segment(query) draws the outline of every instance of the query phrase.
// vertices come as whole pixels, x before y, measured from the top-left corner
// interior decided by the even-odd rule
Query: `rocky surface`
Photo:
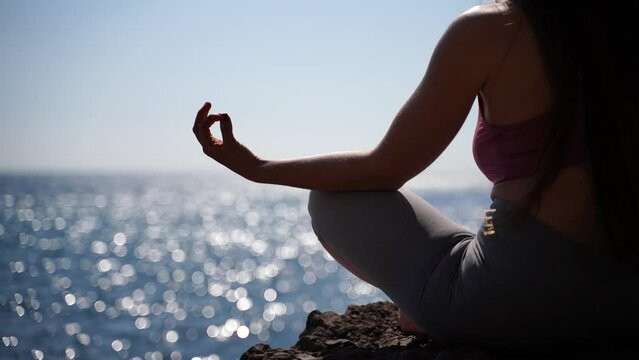
[[[297,343],[291,348],[272,348],[266,344],[258,344],[252,347],[242,355],[241,360],[289,359],[293,360],[388,359],[464,360],[577,359],[639,359],[639,351],[635,349],[574,349],[551,351],[545,353],[533,352],[516,356],[508,356],[493,354],[477,348],[444,346],[425,336],[416,336],[404,334],[399,327],[397,306],[389,302],[378,302],[365,305],[350,305],[343,316],[331,311],[321,312],[316,310],[310,313],[307,319],[306,328],[301,334]]]
[[[445,349],[427,337],[404,334],[399,327],[397,306],[389,302],[378,302],[360,306],[351,304],[342,316],[332,311],[322,312],[315,310],[309,314],[305,329],[294,346],[288,349],[272,348],[265,344],[257,344],[242,355],[241,360],[284,359],[310,360],[325,359],[434,359],[440,360],[461,358],[466,359],[493,359],[480,350],[467,348]]]

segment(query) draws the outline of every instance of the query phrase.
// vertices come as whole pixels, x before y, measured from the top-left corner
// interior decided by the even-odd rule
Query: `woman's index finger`
[[[211,104],[207,101],[197,113],[194,124],[194,128],[196,128],[199,122],[200,122],[204,119],[205,119],[208,113],[211,108]]]

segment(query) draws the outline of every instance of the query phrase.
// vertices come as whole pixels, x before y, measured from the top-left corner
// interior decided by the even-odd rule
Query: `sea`
[[[276,347],[289,347],[295,344],[310,312],[316,310],[343,313],[348,305],[390,300],[383,292],[349,273],[324,250],[312,230],[307,209],[308,191],[278,186],[253,184],[241,179],[223,179],[214,175],[100,174],[0,174],[0,359],[66,359],[225,360],[238,359],[245,350],[260,342]],[[449,217],[471,230],[476,231],[490,202],[488,189],[471,187],[450,189],[413,189]]]

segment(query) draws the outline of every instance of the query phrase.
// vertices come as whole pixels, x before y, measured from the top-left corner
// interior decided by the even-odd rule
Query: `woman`
[[[634,22],[638,1],[624,3],[625,9],[557,1],[515,0],[507,2],[474,7],[457,18],[448,28],[435,49],[423,80],[396,116],[382,141],[371,151],[337,153],[280,161],[261,160],[235,139],[228,114],[208,114],[212,106],[207,102],[198,113],[193,128],[205,154],[251,181],[311,189],[309,210],[317,237],[336,260],[358,276],[383,290],[399,306],[401,327],[408,332],[426,334],[440,341],[505,349],[531,345],[597,341],[622,343],[635,336],[639,315],[638,246],[631,230],[639,214],[637,154],[638,116],[636,54]],[[494,184],[491,195],[493,202],[482,227],[475,235],[460,227],[402,185],[432,163],[453,139],[466,117],[476,96],[481,109],[472,149],[479,167]],[[212,138],[209,128],[219,120],[223,139]]]

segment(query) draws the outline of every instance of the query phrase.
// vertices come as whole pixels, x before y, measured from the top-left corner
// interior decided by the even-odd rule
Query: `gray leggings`
[[[504,200],[496,198],[478,232],[472,233],[450,220],[419,196],[406,189],[384,192],[310,192],[309,207],[313,227],[321,242],[330,246],[374,285],[386,293],[409,318],[436,340],[446,343],[480,346],[497,350],[506,350],[547,345],[596,342],[636,343],[639,324],[639,277],[629,264],[619,262],[611,258],[594,254],[531,216],[509,218],[514,208]]]

